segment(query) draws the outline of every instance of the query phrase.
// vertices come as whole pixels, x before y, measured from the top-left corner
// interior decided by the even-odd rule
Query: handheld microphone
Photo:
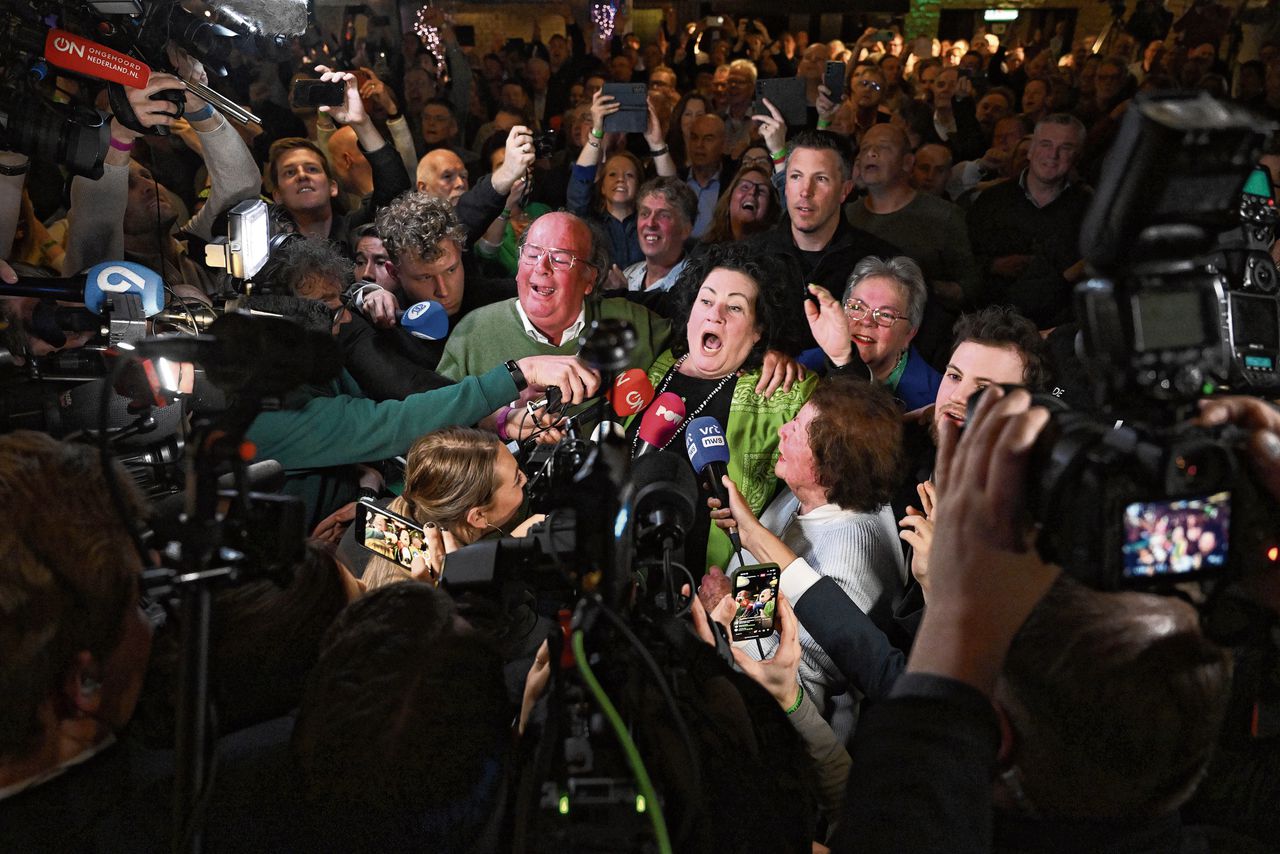
[[[694,470],[708,478],[711,492],[720,502],[722,509],[730,506],[727,488],[722,484],[722,479],[727,473],[727,466],[730,456],[723,430],[717,419],[706,415],[692,420],[686,430],[686,450]],[[727,532],[736,553],[741,551],[740,538],[736,528]]]
[[[655,390],[647,375],[642,369],[632,368],[620,374],[606,396],[610,401],[615,415],[624,418],[644,410],[652,400],[655,394]]]
[[[154,271],[141,265],[125,261],[111,261],[95,265],[79,276],[60,278],[20,278],[16,284],[0,283],[0,296],[47,298],[72,302],[83,302],[90,311],[101,315],[105,304],[112,294],[136,294],[140,296],[144,312],[150,318],[163,310],[163,279]]]
[[[674,436],[679,429],[686,415],[686,408],[682,399],[671,391],[659,395],[642,418],[638,432],[639,446],[636,459],[650,452],[662,449]]]
[[[423,301],[415,304],[404,311],[400,318],[400,325],[413,336],[424,340],[437,341],[446,338],[449,333],[449,320],[447,312],[441,304],[433,301]]]

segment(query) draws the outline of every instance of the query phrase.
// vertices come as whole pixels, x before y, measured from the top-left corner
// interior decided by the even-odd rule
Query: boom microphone
[[[613,386],[605,396],[610,400],[615,415],[621,418],[630,416],[645,409],[653,399],[655,390],[646,373],[638,368],[632,368],[619,375]]]
[[[702,416],[691,421],[686,431],[686,450],[694,470],[708,478],[711,491],[714,497],[718,499],[722,508],[730,507],[728,491],[721,481],[727,473],[727,466],[730,456],[723,430],[717,419],[707,416]],[[736,528],[726,531],[736,552],[741,552],[741,541]]]
[[[402,313],[399,324],[414,337],[432,341],[442,340],[449,335],[449,320],[447,312],[440,303],[432,301],[422,301],[411,306]]]
[[[141,265],[125,261],[111,261],[95,265],[79,276],[60,278],[20,278],[16,284],[0,283],[0,296],[47,298],[72,302],[83,302],[90,311],[100,315],[105,304],[112,294],[136,294],[140,296],[144,312],[149,317],[158,314],[163,308],[163,280],[155,271]]]
[[[659,450],[669,443],[679,429],[686,415],[686,408],[683,400],[673,392],[665,392],[659,395],[642,418],[638,431],[639,445],[636,456],[638,458],[652,451]]]

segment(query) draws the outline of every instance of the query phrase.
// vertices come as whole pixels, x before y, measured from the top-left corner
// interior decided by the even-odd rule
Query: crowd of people
[[[334,338],[343,369],[334,381],[297,388],[253,418],[245,448],[284,467],[283,492],[301,499],[311,540],[288,585],[253,582],[215,596],[209,666],[219,765],[196,813],[209,849],[489,851],[515,848],[515,797],[545,727],[560,626],[531,582],[494,599],[450,589],[449,558],[492,539],[526,536],[545,520],[527,504],[520,442],[555,443],[569,428],[540,404],[553,386],[584,436],[595,426],[603,377],[577,353],[600,321],[630,326],[628,362],[653,388],[617,429],[629,454],[683,453],[693,421],[715,418],[729,452],[722,483],[701,482],[695,515],[674,556],[691,573],[678,657],[693,679],[671,679],[689,729],[640,737],[680,851],[721,844],[725,816],[752,816],[734,851],[1263,851],[1278,843],[1274,733],[1233,741],[1254,682],[1232,679],[1233,655],[1205,638],[1193,608],[1179,596],[1092,591],[1040,561],[1030,544],[1022,482],[1047,412],[1011,386],[1087,402],[1072,345],[1079,327],[1072,290],[1088,276],[1079,235],[1107,154],[1138,94],[1200,90],[1280,119],[1280,18],[1266,18],[1259,59],[1227,65],[1228,11],[1200,0],[1178,19],[1141,0],[1123,32],[1019,41],[984,30],[947,42],[875,26],[848,42],[770,30],[754,18],[666,21],[653,42],[578,25],[482,49],[463,45],[447,15],[431,6],[420,16],[434,37],[294,38],[280,62],[234,51],[214,89],[253,108],[261,125],[232,123],[182,81],[210,82],[198,59],[174,47],[171,69],[115,101],[101,178],[73,177],[29,153],[0,150],[0,281],[68,275],[121,259],[155,270],[178,317],[222,306],[236,283],[202,263],[233,205],[263,199],[278,241],[245,303]],[[0,438],[0,501],[10,512],[0,540],[0,849],[18,851],[145,851],[170,844],[178,620],[139,607],[142,555],[122,518],[144,526],[148,506],[119,465],[103,468],[96,448],[21,430]],[[1177,542],[1220,556],[1229,519],[1184,511],[1176,520],[1133,511],[1135,576],[1183,566]],[[1231,396],[1201,406],[1203,424],[1239,424],[1263,496],[1280,501],[1280,412],[1263,400]],[[50,331],[39,298],[3,297],[4,370],[19,370],[84,344],[95,331]],[[617,132],[617,83],[645,84],[645,131]],[[338,84],[341,104],[291,106],[290,89],[304,78]],[[799,77],[804,103],[756,101],[758,80]],[[737,572],[776,563],[781,581],[753,595],[734,586]],[[1280,607],[1274,578],[1247,583],[1247,607]],[[105,109],[108,99],[82,81],[61,80],[62,94]],[[733,624],[774,627],[760,642],[731,645]],[[1280,147],[1269,147],[1261,162],[1280,183]],[[413,323],[424,314],[444,320],[427,334]]]

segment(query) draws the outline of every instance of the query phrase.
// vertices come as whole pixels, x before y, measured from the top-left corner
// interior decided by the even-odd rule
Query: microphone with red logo
[[[638,368],[631,368],[620,375],[606,396],[610,401],[615,415],[621,418],[625,418],[643,410],[653,400],[655,390],[646,373]]]
[[[642,418],[638,433],[639,444],[635,456],[638,458],[652,451],[660,450],[668,444],[680,427],[686,415],[686,408],[683,400],[672,392],[664,392],[655,399]]]

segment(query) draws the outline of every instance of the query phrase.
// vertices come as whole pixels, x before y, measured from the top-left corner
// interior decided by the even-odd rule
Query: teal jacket
[[[286,492],[304,498],[312,524],[358,495],[358,476],[352,466],[357,463],[378,461],[405,454],[417,438],[441,427],[473,424],[517,397],[516,386],[508,371],[501,365],[480,376],[464,378],[455,385],[410,395],[403,400],[373,401],[363,396],[354,380],[345,372],[326,388],[311,387],[293,397],[282,410],[259,413],[246,436],[256,446],[255,459],[275,459],[286,471]]]

